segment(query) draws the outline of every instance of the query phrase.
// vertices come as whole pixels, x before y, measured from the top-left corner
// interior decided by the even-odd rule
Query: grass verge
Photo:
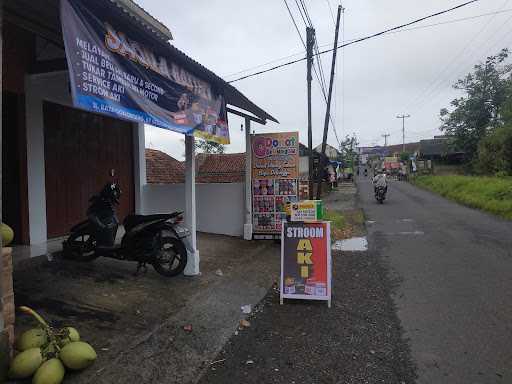
[[[340,211],[330,210],[326,209],[324,213],[324,220],[331,221],[331,241],[341,240],[364,234],[364,215],[362,211],[358,209],[349,210],[341,212]]]
[[[512,220],[512,178],[481,177],[473,176],[419,176],[410,181],[415,185],[435,192],[447,198],[458,202],[467,206],[479,209]]]

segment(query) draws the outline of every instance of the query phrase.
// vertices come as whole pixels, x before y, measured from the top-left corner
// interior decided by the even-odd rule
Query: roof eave
[[[115,4],[132,17],[138,20],[139,23],[149,30],[154,34],[161,40],[166,42],[170,40],[173,40],[173,36],[170,30],[166,26],[151,15],[145,10],[137,4],[132,0],[109,0]]]

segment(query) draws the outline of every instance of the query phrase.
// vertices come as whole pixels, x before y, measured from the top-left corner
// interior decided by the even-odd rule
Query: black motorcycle
[[[382,205],[386,197],[386,188],[382,187],[376,187],[375,190],[375,199]]]
[[[151,264],[158,273],[168,277],[175,276],[183,272],[187,262],[187,254],[185,239],[190,234],[187,228],[180,225],[182,218],[182,212],[177,212],[166,214],[144,215],[128,215],[123,222],[125,232],[119,245],[115,243],[119,223],[115,211],[115,205],[118,205],[121,192],[117,183],[113,182],[107,184],[99,194],[90,198],[90,205],[87,211],[88,219],[76,225],[71,229],[69,237],[63,242],[63,257],[79,261],[91,261],[100,256],[123,260],[138,262],[137,273],[142,269],[146,270],[146,264]]]

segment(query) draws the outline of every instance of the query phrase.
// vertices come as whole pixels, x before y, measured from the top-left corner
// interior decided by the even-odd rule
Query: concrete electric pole
[[[384,137],[385,141],[385,145],[383,146],[387,147],[387,140],[390,135],[391,134],[384,134],[380,136]]]
[[[333,84],[335,72],[336,61],[339,30],[340,19],[342,8],[339,4],[337,14],[337,20],[336,25],[332,59],[331,68],[330,80],[328,93],[328,97],[325,116],[323,137],[321,151],[322,156],[321,161],[323,164],[323,161],[325,154],[329,123],[330,115],[330,110],[332,95]],[[321,174],[319,174],[317,185],[317,199],[320,200],[321,198],[321,185],[322,181]],[[322,169],[326,165],[322,164]]]
[[[308,187],[309,191],[309,199],[312,200],[313,198],[313,180],[314,174],[313,169],[314,165],[313,158],[312,135],[312,118],[311,107],[312,109],[311,100],[311,84],[312,78],[311,71],[313,63],[313,56],[314,34],[314,28],[306,28],[307,42],[307,81],[308,125],[308,139],[309,161],[309,183]]]
[[[402,152],[405,153],[405,119],[411,117],[409,114],[401,114],[403,115],[398,115],[396,116],[397,118],[402,119],[403,124],[402,128],[403,144]]]

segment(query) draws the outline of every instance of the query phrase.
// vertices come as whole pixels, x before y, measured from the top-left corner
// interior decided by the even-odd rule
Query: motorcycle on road
[[[146,264],[151,264],[156,271],[162,275],[172,277],[182,273],[187,263],[186,237],[190,235],[188,229],[180,225],[183,218],[181,211],[168,214],[142,215],[128,215],[123,222],[125,232],[120,244],[115,244],[119,223],[116,215],[115,206],[119,204],[121,191],[117,183],[112,182],[105,185],[100,193],[90,198],[90,205],[87,211],[88,219],[76,225],[71,229],[69,237],[63,242],[63,257],[78,261],[91,261],[99,257],[106,257],[121,260],[138,262],[137,273],[142,269],[147,270]]]
[[[376,199],[378,203],[383,204],[384,201],[386,197],[386,189],[383,187],[376,187],[375,190],[375,199]]]

